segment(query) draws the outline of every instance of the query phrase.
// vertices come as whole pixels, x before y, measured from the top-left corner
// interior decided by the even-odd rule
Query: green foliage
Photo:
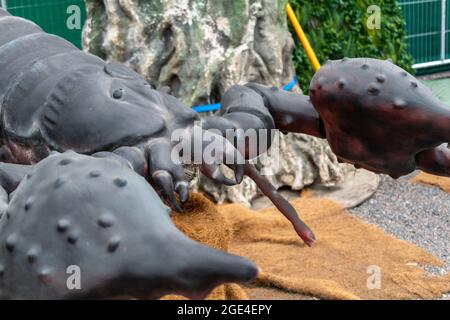
[[[383,59],[391,59],[396,64],[410,72],[414,72],[412,68],[413,60],[407,50],[406,31],[406,24],[401,9],[395,0],[291,0],[290,2],[319,60],[322,64],[329,60],[340,59],[344,57],[367,57]],[[312,66],[300,42],[296,40],[296,47],[293,58],[297,73],[299,77],[300,86],[304,91],[308,89],[310,81],[314,73]],[[381,10],[381,29],[368,30],[367,25],[368,15],[367,8],[372,5],[378,5]],[[295,39],[298,39],[291,26],[291,31]]]

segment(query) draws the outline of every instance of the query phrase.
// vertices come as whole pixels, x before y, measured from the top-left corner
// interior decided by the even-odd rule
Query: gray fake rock
[[[179,98],[188,106],[219,102],[226,89],[235,84],[242,84],[250,81],[279,87],[290,82],[295,74],[292,60],[293,40],[288,30],[284,6],[285,0],[237,0],[231,1],[213,0],[119,1],[88,0],[87,5],[87,20],[84,30],[84,48],[103,58],[126,63],[148,79],[153,86],[159,88],[167,86],[171,88],[172,94]],[[281,136],[281,168],[276,165],[267,169],[271,175],[270,179],[278,186],[289,186],[296,190],[316,182],[330,186],[342,180],[342,170],[326,141],[297,134]],[[248,204],[257,194],[255,185],[247,180],[240,186],[227,189],[204,179],[196,179],[193,184],[196,188],[206,192],[216,201],[236,201]]]

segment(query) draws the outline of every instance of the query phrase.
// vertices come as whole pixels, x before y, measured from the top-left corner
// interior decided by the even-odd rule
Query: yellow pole
[[[287,14],[295,30],[297,35],[303,46],[309,59],[312,64],[315,71],[319,70],[321,66],[303,30],[289,2],[286,6],[286,8]]]

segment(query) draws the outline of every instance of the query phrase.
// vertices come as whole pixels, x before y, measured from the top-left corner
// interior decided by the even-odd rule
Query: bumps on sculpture
[[[13,252],[16,247],[17,241],[17,235],[15,234],[11,234],[8,236],[7,237],[5,242],[5,246],[8,252]]]
[[[376,78],[376,80],[380,83],[384,83],[386,80],[386,76],[383,74],[379,74]]]
[[[35,263],[38,257],[40,249],[36,246],[33,246],[27,253],[27,258],[29,263]]]
[[[120,244],[121,239],[120,236],[112,236],[108,242],[108,244],[107,248],[109,252],[113,252],[116,251]]]
[[[113,226],[115,222],[115,219],[113,215],[105,213],[106,214],[101,214],[98,220],[99,227],[100,226],[104,228],[108,228]]]
[[[73,230],[68,234],[67,239],[68,243],[72,244],[76,244],[78,241],[80,237],[80,232],[77,230]]]
[[[127,180],[122,178],[115,178],[114,181],[114,183],[117,187],[122,188],[126,186],[127,184]]]
[[[54,188],[57,189],[61,187],[65,184],[66,181],[61,177],[59,177],[55,180],[54,184]]]
[[[185,237],[172,223],[165,206],[146,180],[130,169],[127,165],[112,158],[99,158],[67,152],[63,154],[54,154],[38,163],[33,170],[33,179],[24,178],[12,196],[8,209],[15,218],[8,221],[4,216],[0,222],[0,299],[51,299],[132,297],[141,298],[157,298],[166,294],[180,294],[193,298],[202,298],[216,286],[224,282],[242,282],[252,280],[257,274],[256,266],[248,260],[206,247]],[[69,290],[66,285],[68,267],[76,265],[80,268],[82,275],[82,290]],[[55,189],[55,181],[71,181]],[[101,173],[92,179],[92,172]]]
[[[94,178],[100,177],[101,176],[101,172],[97,170],[94,170],[89,173],[89,177]]]
[[[58,164],[62,166],[64,166],[70,164],[72,161],[70,159],[64,158],[66,159],[62,159],[61,162],[60,160]]]
[[[60,219],[57,223],[57,230],[62,233],[66,231],[67,231],[70,226],[70,221],[67,219]]]

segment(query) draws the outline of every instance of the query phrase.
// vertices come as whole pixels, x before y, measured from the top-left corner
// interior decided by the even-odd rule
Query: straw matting
[[[422,172],[416,176],[411,179],[411,182],[416,183],[428,184],[431,185],[436,186],[440,188],[444,191],[446,192],[450,192],[450,178],[446,177],[437,176],[430,174]]]
[[[318,240],[313,248],[306,247],[297,236],[289,223],[274,207],[256,212],[237,204],[217,206],[199,194],[193,194],[185,213],[173,215],[177,226],[190,237],[214,247],[244,256],[255,261],[263,269],[256,282],[244,287],[245,293],[237,284],[218,287],[209,298],[214,299],[291,299],[310,297],[325,299],[430,299],[439,297],[450,290],[450,275],[442,276],[429,276],[422,268],[426,265],[441,266],[442,262],[422,249],[387,234],[379,228],[369,224],[351,215],[336,203],[330,200],[315,198],[300,199],[292,202],[304,220],[314,231]],[[371,274],[375,270],[380,270],[379,277]]]

